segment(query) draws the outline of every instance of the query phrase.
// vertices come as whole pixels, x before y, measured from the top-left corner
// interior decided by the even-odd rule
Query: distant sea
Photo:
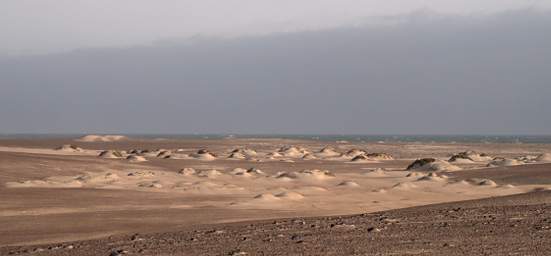
[[[422,143],[519,143],[528,143],[551,144],[551,135],[314,135],[310,134],[278,135],[243,135],[221,134],[116,134],[119,135],[125,135],[132,138],[153,139],[159,138],[170,139],[221,139],[234,138],[247,139],[260,138],[269,139],[273,138],[313,140],[326,141],[384,143],[391,143],[402,142],[413,143],[417,142]],[[0,134],[0,139],[47,139],[75,137],[74,138],[83,136],[85,134]]]

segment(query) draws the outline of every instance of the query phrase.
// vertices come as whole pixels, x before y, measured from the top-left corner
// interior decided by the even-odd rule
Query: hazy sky
[[[328,134],[551,134],[551,12],[538,1],[391,1],[376,5],[373,1],[311,1],[259,1],[204,1],[193,5],[188,1],[154,1],[94,1],[95,5],[80,1],[4,1],[0,9],[1,47],[9,56],[0,57],[0,133],[305,133]],[[202,36],[186,40],[181,38],[198,33],[205,35],[233,35],[229,38]],[[375,14],[393,16],[385,18],[372,18]],[[540,7],[515,9],[531,5]],[[288,30],[293,33],[274,33]],[[28,55],[37,52],[49,54]],[[31,8],[32,3],[42,5]]]
[[[369,22],[373,22],[373,16],[401,15],[421,10],[445,14],[475,15],[492,13],[521,8],[549,8],[551,4],[550,0],[375,0],[207,0],[162,0],[158,1],[146,0],[1,0],[0,5],[0,55],[11,54],[25,54],[66,51],[77,48],[92,47],[142,45],[155,41],[189,37],[195,35],[236,36],[241,35],[333,27]]]

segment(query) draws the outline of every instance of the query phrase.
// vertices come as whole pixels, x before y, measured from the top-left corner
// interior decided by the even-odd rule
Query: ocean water
[[[326,135],[304,134],[294,134],[276,135],[264,134],[260,135],[256,134],[252,135],[242,134],[244,135],[220,134],[121,134],[132,138],[153,139],[157,138],[172,139],[215,139],[238,138],[246,139],[249,138],[263,138],[268,139],[272,138],[295,139],[344,142],[394,143],[399,142],[413,143],[417,142],[422,143],[517,143],[528,143],[551,144],[551,135]],[[85,134],[0,134],[0,139],[44,139],[67,138],[78,138]]]

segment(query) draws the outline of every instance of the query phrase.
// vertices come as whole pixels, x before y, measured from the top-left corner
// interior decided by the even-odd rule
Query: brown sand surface
[[[270,222],[258,222],[258,228],[248,229],[245,224],[219,224],[224,223],[270,219],[345,215],[376,212],[439,203],[495,197],[516,199],[511,204],[494,207],[501,199],[481,201],[480,210],[473,206],[473,214],[488,214],[501,211],[530,215],[533,210],[516,206],[531,204],[538,209],[545,209],[548,193],[542,192],[513,197],[506,196],[550,188],[551,164],[527,162],[517,166],[487,167],[488,162],[454,164],[458,169],[441,170],[433,174],[422,170],[409,177],[406,168],[416,158],[432,157],[445,164],[450,156],[461,151],[474,150],[496,157],[527,159],[542,153],[551,152],[551,145],[525,144],[485,144],[401,143],[389,144],[357,143],[341,144],[317,141],[264,139],[183,140],[128,140],[112,142],[84,142],[68,139],[0,140],[0,240],[1,252],[28,250],[5,246],[59,243],[97,239],[89,242],[76,242],[82,246],[76,255],[103,255],[119,247],[127,251],[138,252],[124,238],[127,233],[154,234],[141,248],[149,255],[180,253],[199,254],[228,254],[227,249],[242,249],[251,254],[275,254],[284,246],[292,245],[287,253],[294,254],[306,249],[316,254],[334,254],[345,249],[343,241],[361,244],[373,240],[368,236],[359,240],[360,233],[370,234],[362,228],[332,223],[340,218],[349,219],[358,225],[376,216],[318,218],[315,224],[321,226],[336,224],[337,228],[314,229],[312,235],[301,235],[300,226],[294,224],[284,228],[300,234],[291,240],[281,239],[275,227],[264,230]],[[99,151],[108,150],[167,149],[173,157],[167,159],[145,154],[146,162],[134,162],[123,159],[108,159],[97,157]],[[206,239],[194,244],[185,242],[164,247],[165,237],[177,237],[180,242],[203,225],[236,229],[218,239],[212,238],[217,232],[206,234],[214,244],[206,245]],[[341,155],[351,149],[361,149],[371,153],[387,153],[394,158],[353,162],[349,156]],[[276,236],[271,241],[279,241],[262,250],[263,244],[253,243],[247,247],[234,240],[247,232],[254,238]],[[432,245],[422,250],[419,242],[409,242],[395,248],[412,248],[410,253],[437,254],[435,237],[426,239]],[[420,231],[424,232],[434,227],[422,221],[418,231],[413,219],[408,232],[388,231],[399,237]],[[238,148],[251,148],[255,153],[242,159],[230,159],[231,151]],[[383,247],[398,241],[391,239],[370,252],[355,246],[357,254],[374,253],[388,253]],[[53,150],[63,144],[72,144],[84,149],[77,152]],[[439,217],[430,206],[410,209]],[[335,231],[349,239],[324,241]],[[296,146],[276,157],[270,155],[282,147]],[[214,154],[212,159],[196,153],[200,149],[207,149]],[[465,242],[449,242],[446,250],[457,253],[457,247],[448,246]],[[195,174],[178,173],[184,168],[194,168]],[[473,231],[458,229],[456,238]],[[464,220],[480,226],[479,217]],[[60,254],[66,252],[46,250],[40,253]],[[320,152],[325,145],[335,148]],[[310,237],[318,242],[308,243],[306,237]],[[395,214],[409,214],[409,210],[404,210]],[[470,250],[481,246],[474,242]],[[252,167],[262,171],[246,171]]]
[[[102,239],[64,243],[46,244],[34,246],[10,247],[0,248],[0,254],[21,255],[232,255],[548,255],[551,250],[551,192],[547,191],[509,196],[424,206],[358,215],[346,216],[283,219],[188,227],[181,231],[146,234],[135,234],[112,236]]]

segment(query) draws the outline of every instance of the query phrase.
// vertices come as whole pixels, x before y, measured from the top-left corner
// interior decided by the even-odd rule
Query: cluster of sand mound
[[[129,153],[125,151],[113,150],[104,150],[99,153],[98,157],[106,159],[126,159],[131,162],[144,162],[148,160],[144,157],[138,154],[129,154]]]
[[[125,136],[117,135],[87,135],[77,139],[77,141],[86,142],[112,142],[125,140],[129,139]]]
[[[85,151],[81,148],[77,146],[69,144],[66,144],[54,149],[58,151],[69,152],[82,152]]]
[[[491,159],[493,158],[484,153],[479,153],[475,151],[464,151],[466,152],[461,152],[454,155],[448,160],[449,162],[462,163],[468,163],[481,162],[493,160]]]
[[[93,187],[107,187],[112,184],[120,180],[121,180],[120,176],[114,173],[109,172],[105,173],[90,173],[74,176],[57,176],[49,177],[45,179],[41,180],[31,180],[20,182],[10,182],[6,183],[6,187],[29,187],[52,188],[70,188]]]
[[[411,171],[413,170],[418,171],[454,171],[461,170],[461,168],[450,163],[446,161],[439,160],[432,158],[422,158],[424,159],[419,159],[414,161],[413,163],[408,166],[406,170]]]

